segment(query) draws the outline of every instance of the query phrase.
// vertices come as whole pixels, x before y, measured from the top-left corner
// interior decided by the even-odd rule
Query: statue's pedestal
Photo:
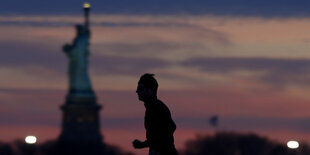
[[[102,143],[102,135],[100,134],[99,111],[102,107],[98,105],[97,106],[95,98],[73,98],[71,99],[67,99],[67,102],[61,108],[63,112],[62,127],[62,132],[59,138],[59,142],[64,143],[78,144],[97,143]]]

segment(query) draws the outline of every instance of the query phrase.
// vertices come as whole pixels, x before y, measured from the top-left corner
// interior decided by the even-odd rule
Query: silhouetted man
[[[146,131],[146,141],[142,142],[139,140],[134,140],[133,143],[134,148],[144,148],[149,147],[149,155],[178,155],[174,145],[174,139],[173,134],[176,128],[174,121],[172,120],[170,112],[167,106],[161,101],[157,99],[157,94],[158,84],[155,78],[154,79],[154,74],[145,74],[140,77],[137,88],[136,93],[138,94],[139,100],[144,102],[144,105],[146,109],[145,113],[144,124]]]

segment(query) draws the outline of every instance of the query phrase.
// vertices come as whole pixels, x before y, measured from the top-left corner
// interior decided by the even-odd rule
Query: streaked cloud
[[[170,63],[166,61],[158,59],[145,58],[143,59],[135,58],[131,58],[118,56],[118,57],[109,56],[103,57],[105,56],[94,56],[96,57],[92,59],[95,60],[92,62],[93,66],[96,66],[94,71],[97,73],[101,73],[106,75],[113,74],[138,75],[145,72],[158,68],[164,68],[170,65]]]
[[[259,81],[268,83],[270,85],[280,85],[280,86],[292,84],[298,84],[302,85],[306,84],[310,82],[310,75],[307,68],[310,68],[310,60],[306,59],[281,59],[259,58],[195,58],[184,62],[182,64],[188,67],[189,66],[193,67],[198,68],[206,72],[213,72],[224,75],[228,76],[233,73],[245,71],[250,72],[257,72],[261,73],[259,77],[255,73],[255,76],[248,77]]]

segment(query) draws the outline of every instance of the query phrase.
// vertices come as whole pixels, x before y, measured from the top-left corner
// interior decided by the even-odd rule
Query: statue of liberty
[[[59,142],[67,146],[68,143],[71,146],[83,144],[91,144],[102,145],[102,136],[100,132],[99,110],[101,109],[101,106],[97,104],[96,97],[91,84],[90,78],[88,74],[88,57],[90,54],[89,47],[90,43],[90,32],[88,19],[88,15],[90,7],[89,3],[84,3],[85,23],[75,26],[76,30],[76,35],[73,40],[72,44],[65,44],[63,47],[63,51],[67,56],[69,60],[69,67],[68,71],[69,77],[69,91],[67,95],[65,104],[61,106],[63,112],[62,123],[62,131],[59,137]]]
[[[71,45],[66,43],[63,47],[63,51],[65,52],[69,59],[69,92],[67,98],[67,100],[75,99],[80,98],[95,98],[95,95],[92,89],[91,83],[90,79],[88,75],[88,57],[90,53],[89,49],[90,29],[89,31],[88,12],[90,12],[86,10],[85,13],[85,24],[83,25],[76,25],[76,36]]]

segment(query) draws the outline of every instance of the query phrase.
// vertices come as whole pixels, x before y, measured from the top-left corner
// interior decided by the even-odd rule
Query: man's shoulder
[[[165,103],[158,99],[156,101],[156,105],[159,107],[167,107]]]
[[[168,107],[165,103],[160,100],[157,100],[156,105],[159,110],[164,111],[170,112],[169,108]]]

